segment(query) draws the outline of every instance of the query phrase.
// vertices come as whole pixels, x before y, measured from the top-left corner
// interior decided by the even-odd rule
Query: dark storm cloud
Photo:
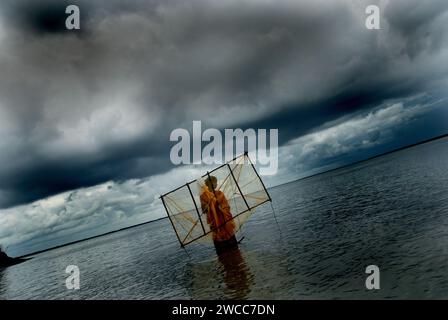
[[[408,1],[400,0],[398,1],[392,1],[388,4],[387,11],[385,11],[385,17],[390,24],[394,32],[399,33],[403,38],[405,43],[406,52],[411,58],[426,50],[437,50],[446,44],[444,34],[446,31],[441,24],[446,23],[446,18],[442,17],[448,9],[448,1],[440,0],[431,1],[431,4],[424,4],[415,0]]]
[[[382,31],[369,31],[364,28],[364,12],[366,1],[317,1],[310,5],[300,1],[259,2],[255,1],[75,1],[81,7],[82,35],[64,30],[66,1],[30,1],[4,1],[0,5],[0,132],[3,138],[0,144],[0,206],[4,207],[31,201],[61,192],[108,181],[150,176],[169,170],[169,133],[177,127],[191,128],[191,120],[203,120],[206,125],[219,128],[234,127],[279,128],[281,144],[311,131],[326,122],[379,105],[386,100],[403,98],[446,85],[447,66],[446,7],[445,2],[391,1],[383,5]]]
[[[139,12],[142,8],[148,15],[154,7],[155,8],[159,1],[151,0],[130,0],[126,1],[116,0],[98,0],[94,1],[84,0],[41,0],[37,1],[23,0],[4,0],[0,5],[9,23],[25,30],[30,33],[45,34],[69,33],[65,26],[67,14],[65,13],[66,9],[69,5],[75,5],[83,9],[83,13],[81,16],[81,22],[87,28],[92,19],[100,15],[130,13]],[[83,31],[77,31],[78,33]]]
[[[69,32],[65,26],[66,17],[65,10],[70,4],[79,5],[81,2],[64,0],[56,1],[45,0],[41,1],[27,1],[19,0],[15,1],[6,0],[2,5],[3,10],[5,11],[8,22],[31,33],[44,34],[53,34]]]

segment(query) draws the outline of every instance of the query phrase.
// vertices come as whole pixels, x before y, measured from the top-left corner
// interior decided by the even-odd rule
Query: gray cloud
[[[127,180],[119,183],[111,181],[92,187],[67,192],[28,204],[0,211],[0,243],[7,245],[13,254],[22,254],[88,236],[151,220],[166,216],[158,196],[202,175],[208,168],[200,166],[184,166],[170,170],[166,173],[145,178]],[[354,116],[345,116],[324,124],[310,133],[295,139],[279,148],[279,171],[277,175],[263,178],[268,186],[286,182],[328,169],[345,164],[353,153],[367,151],[390,142],[399,130],[414,128],[418,122],[424,122],[423,117],[441,107],[445,101],[437,101],[427,104],[420,104],[422,97],[414,97],[404,101],[381,105],[368,112],[364,111]]]
[[[31,1],[4,1],[0,6],[0,171],[0,207],[6,207],[29,202],[62,192],[107,182],[146,177],[170,170],[168,134],[177,127],[190,128],[192,120],[201,119],[209,126],[221,128],[232,127],[279,128],[282,144],[313,131],[323,123],[378,106],[389,99],[397,99],[447,87],[447,6],[444,1],[425,3],[414,1],[380,1],[383,17],[381,32],[364,29],[364,7],[369,1],[317,1],[312,4],[301,1],[229,1],[221,2],[199,1],[78,1],[83,18],[83,32],[79,34],[61,30],[60,8],[64,2],[44,0],[37,8]]]

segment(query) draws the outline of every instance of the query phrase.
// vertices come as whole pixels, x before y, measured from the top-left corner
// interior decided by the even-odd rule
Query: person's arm
[[[219,209],[224,212],[230,212],[230,206],[227,199],[222,191],[220,191],[219,200]]]
[[[207,219],[206,220],[209,225],[211,224],[209,212],[210,208],[210,202],[208,198],[205,194],[202,194],[200,197],[202,214],[205,214]]]
[[[207,214],[209,210],[209,203],[206,198],[205,196],[201,195],[200,197],[201,205],[201,209],[203,214]]]

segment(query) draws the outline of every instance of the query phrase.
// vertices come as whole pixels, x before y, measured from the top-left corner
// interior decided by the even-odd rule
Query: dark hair
[[[204,181],[209,182],[217,182],[217,178],[214,176],[210,176]]]
[[[213,186],[216,182],[217,184],[217,178],[214,176],[209,176],[205,181],[205,185],[209,187],[209,188],[213,188]]]

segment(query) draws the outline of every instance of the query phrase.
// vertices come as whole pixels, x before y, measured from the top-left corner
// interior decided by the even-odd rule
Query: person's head
[[[212,191],[216,189],[217,185],[217,178],[214,176],[209,176],[205,181],[206,186],[208,187],[210,191]]]

